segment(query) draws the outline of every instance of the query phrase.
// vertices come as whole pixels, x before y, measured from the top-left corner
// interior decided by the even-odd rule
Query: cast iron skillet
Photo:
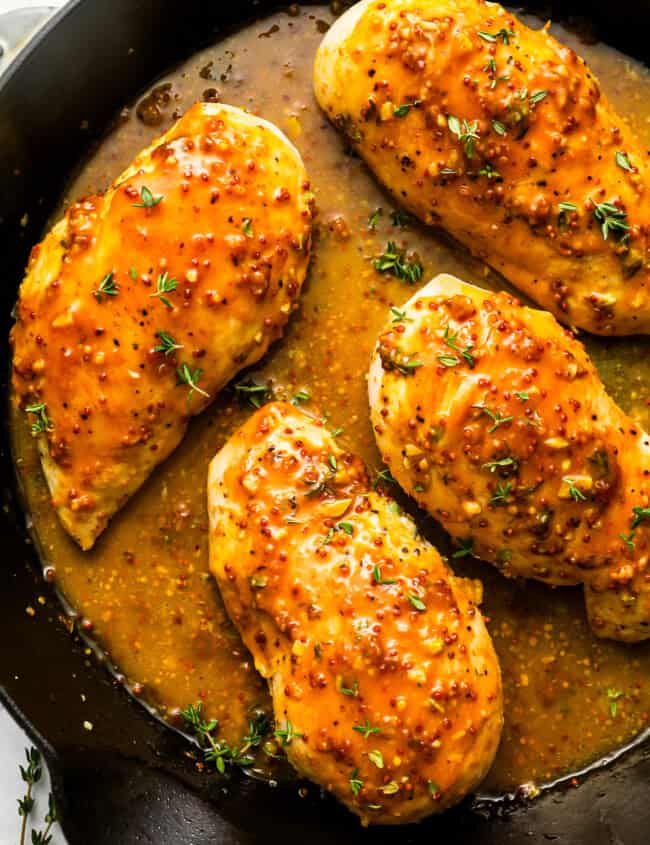
[[[275,844],[299,836],[313,843],[414,843],[453,839],[475,845],[556,841],[565,845],[603,844],[646,845],[650,826],[650,745],[638,746],[611,765],[579,780],[581,786],[549,790],[532,804],[514,803],[488,807],[464,806],[415,827],[362,830],[355,819],[331,800],[321,799],[314,786],[301,798],[296,787],[274,787],[234,774],[227,777],[200,775],[187,755],[188,744],[149,716],[60,623],[58,601],[43,582],[17,498],[5,422],[0,455],[3,507],[0,511],[0,530],[5,551],[0,566],[0,696],[43,749],[53,774],[54,789],[70,845],[97,845],[233,843],[244,845],[266,839]],[[221,31],[270,11],[275,4],[266,0],[74,0],[39,34],[0,83],[0,336],[6,339],[18,285],[32,244],[36,243],[71,170],[103,133],[118,110],[165,69],[203,45],[217,39]],[[649,0],[558,0],[535,10],[556,18],[574,14],[609,43],[649,63],[646,34],[650,25]],[[1,386],[6,401],[9,353],[6,341],[0,346]],[[84,719],[94,722],[91,733],[83,728]],[[25,613],[28,605],[37,609],[34,617]]]

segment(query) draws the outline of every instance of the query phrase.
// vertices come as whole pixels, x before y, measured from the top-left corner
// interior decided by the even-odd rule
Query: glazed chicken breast
[[[505,575],[529,577],[554,585],[584,584],[590,625],[598,636],[634,642],[650,637],[650,438],[610,398],[582,345],[548,313],[526,308],[508,294],[483,291],[448,275],[440,275],[418,292],[379,337],[369,379],[372,422],[379,448],[395,479],[458,540],[459,550],[494,563]]]
[[[214,458],[209,471],[210,565],[230,615],[254,657],[256,668],[269,681],[277,732],[296,771],[330,791],[365,823],[395,824],[416,821],[456,803],[482,780],[495,755],[502,726],[502,697],[499,664],[479,610],[480,584],[454,577],[435,549],[419,537],[414,524],[389,497],[371,489],[361,460],[345,451],[322,425],[288,404],[276,402],[257,411]]]
[[[115,513],[181,441],[190,418],[204,409],[237,371],[257,361],[280,334],[297,300],[306,271],[310,249],[311,201],[305,169],[297,151],[272,124],[239,110],[222,104],[197,104],[137,158],[105,194],[74,203],[33,252],[20,290],[16,323],[12,331],[14,399],[24,410],[39,443],[42,464],[54,506],[66,530],[83,549],[89,549]]]
[[[440,225],[517,287],[564,322],[603,335],[622,335],[650,331],[650,210],[645,193],[650,187],[650,166],[644,146],[603,96],[598,82],[582,59],[551,36],[546,27],[534,32],[498,4],[471,0],[363,0],[341,16],[324,37],[315,62],[315,91],[320,104],[381,181],[407,209],[425,223]]]

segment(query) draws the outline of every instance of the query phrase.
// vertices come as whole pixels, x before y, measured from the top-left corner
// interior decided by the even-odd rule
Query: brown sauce
[[[390,239],[417,252],[424,266],[423,281],[444,270],[489,287],[504,286],[497,277],[435,232],[409,223],[404,229],[391,223],[392,204],[358,159],[346,154],[342,140],[319,112],[310,89],[313,55],[332,14],[323,6],[270,16],[203,51],[163,78],[117,125],[73,179],[63,203],[105,188],[133,157],[196,99],[218,99],[246,108],[278,124],[300,149],[310,174],[319,212],[317,237],[301,310],[254,375],[257,381],[271,380],[276,398],[290,398],[302,389],[312,396],[305,406],[327,415],[330,427],[343,427],[342,441],[377,470],[379,462],[368,419],[365,376],[373,343],[391,305],[398,306],[412,294],[410,287],[375,273],[371,262]],[[24,414],[13,421],[17,466],[45,565],[55,568],[58,587],[135,692],[167,719],[187,704],[202,700],[206,715],[219,719],[221,736],[232,743],[243,737],[251,707],[270,708],[269,698],[234,627],[230,624],[208,571],[205,487],[208,461],[252,409],[243,407],[229,390],[192,425],[181,447],[153,476],[111,524],[92,552],[82,553],[62,530],[53,511]],[[471,562],[461,569],[484,579],[485,610],[501,661],[505,684],[505,727],[499,755],[484,787],[490,791],[510,790],[525,782],[545,783],[589,764],[631,740],[650,725],[650,645],[630,646],[595,640],[586,624],[580,592],[505,580],[488,565]],[[555,33],[584,56],[601,79],[603,90],[650,145],[650,75],[646,69],[604,45],[586,45],[558,26]],[[645,340],[606,341],[589,337],[586,343],[612,396],[644,425],[650,424],[646,357],[650,344]],[[446,540],[430,520],[421,520],[424,532],[446,551]],[[380,207],[375,230],[368,227],[368,217]]]

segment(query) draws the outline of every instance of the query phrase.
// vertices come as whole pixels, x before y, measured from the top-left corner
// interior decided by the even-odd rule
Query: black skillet
[[[393,843],[456,842],[477,845],[555,841],[564,845],[646,845],[650,837],[650,744],[638,746],[610,765],[578,780],[580,785],[547,790],[536,801],[462,807],[415,827],[362,831],[355,819],[311,787],[302,798],[296,786],[274,787],[234,774],[227,778],[200,775],[187,755],[187,743],[150,717],[60,623],[58,602],[43,582],[17,498],[5,424],[0,459],[3,499],[0,521],[5,552],[0,567],[0,696],[45,752],[53,774],[54,788],[70,845],[243,843],[303,839],[313,843]],[[35,39],[0,82],[0,336],[7,337],[18,285],[32,244],[36,243],[73,167],[104,132],[121,107],[171,65],[218,37],[226,30],[271,10],[276,4],[262,0],[73,0]],[[614,46],[649,63],[650,0],[558,0],[535,10],[546,16],[573,20]],[[8,373],[8,344],[1,345],[2,373]],[[93,731],[82,727],[90,711],[93,715]],[[25,612],[28,606],[38,608],[35,617]],[[47,598],[44,607],[35,599],[39,594]],[[6,397],[6,374],[1,385]]]

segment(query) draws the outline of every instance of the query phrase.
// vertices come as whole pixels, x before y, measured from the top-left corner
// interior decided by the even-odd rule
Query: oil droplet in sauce
[[[375,273],[371,262],[389,240],[416,252],[424,267],[424,279],[446,271],[487,287],[505,287],[505,283],[438,233],[394,215],[395,206],[319,111],[311,90],[313,55],[332,16],[327,7],[292,8],[254,24],[196,55],[156,83],[138,107],[122,113],[111,132],[70,183],[64,203],[106,188],[139,150],[168,128],[178,115],[196,100],[217,99],[243,107],[276,123],[299,148],[309,172],[319,211],[313,258],[300,310],[254,376],[271,382],[276,398],[291,398],[301,390],[310,395],[304,406],[321,411],[331,428],[342,427],[341,441],[377,470],[379,463],[368,418],[366,373],[373,344],[390,306],[401,306],[413,289]],[[140,684],[143,698],[165,718],[189,704],[202,700],[206,717],[219,719],[221,737],[234,744],[246,733],[249,714],[257,707],[271,712],[269,696],[224,609],[208,569],[205,483],[209,460],[253,409],[241,407],[233,390],[226,390],[210,409],[192,423],[183,443],[115,518],[91,552],[82,553],[61,528],[50,505],[35,446],[22,414],[14,418],[13,433],[19,472],[45,566],[55,567],[58,586],[79,615],[92,623],[93,633],[131,684]],[[505,687],[505,726],[501,748],[484,788],[491,791],[511,790],[523,782],[545,782],[580,768],[632,739],[650,724],[650,645],[629,646],[594,639],[586,623],[581,591],[506,580],[487,565],[471,561],[460,572],[484,579],[484,608],[501,662]],[[640,65],[604,45],[580,43],[575,35],[556,27],[556,35],[584,56],[600,79],[605,92],[646,143],[650,143],[650,74]],[[648,426],[647,364],[650,342],[640,339],[612,340],[584,338],[610,394],[641,423]],[[444,552],[449,549],[445,535],[419,513],[422,529]]]

